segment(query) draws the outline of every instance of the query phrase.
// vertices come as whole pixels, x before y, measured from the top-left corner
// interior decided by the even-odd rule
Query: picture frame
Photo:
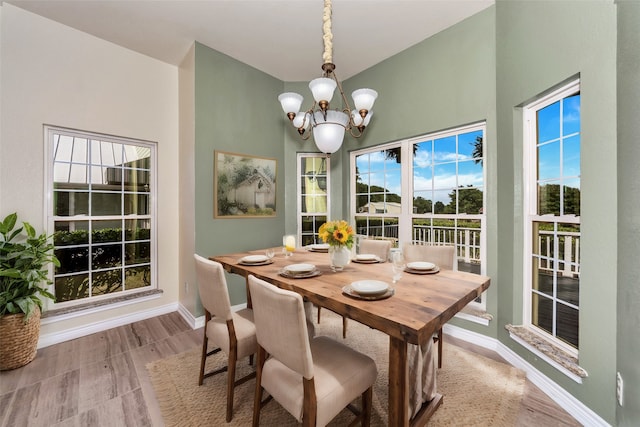
[[[276,216],[276,195],[277,159],[262,157],[215,150],[214,155],[214,218],[263,218]]]

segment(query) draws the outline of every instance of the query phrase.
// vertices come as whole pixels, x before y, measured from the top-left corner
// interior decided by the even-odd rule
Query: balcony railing
[[[558,262],[557,270],[559,274],[565,277],[578,277],[580,272],[580,233],[574,232],[557,232],[558,242],[558,253],[554,255],[554,231],[548,231],[540,230],[537,238],[540,258],[539,259],[539,270],[544,272],[553,273],[553,263]]]

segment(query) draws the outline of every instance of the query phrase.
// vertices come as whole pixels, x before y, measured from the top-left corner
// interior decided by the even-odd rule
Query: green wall
[[[200,44],[196,44],[195,55],[195,206],[195,240],[196,252],[206,256],[270,246],[280,245],[284,229],[285,195],[283,189],[287,164],[284,160],[283,129],[281,109],[277,108],[277,96],[283,89],[282,82],[245,64]],[[242,219],[213,219],[214,150],[274,158],[277,162],[277,217]],[[227,275],[232,305],[246,301],[244,280],[235,275]],[[183,211],[184,216],[192,213]]]
[[[616,256],[616,101],[616,8],[612,2],[596,1],[571,2],[559,1],[498,1],[496,5],[496,47],[498,140],[498,241],[500,265],[497,278],[501,286],[498,303],[500,308],[498,338],[543,373],[575,396],[608,422],[615,422],[616,298],[617,287],[615,274]],[[579,364],[589,373],[581,385],[566,377],[509,339],[503,328],[504,322],[522,323],[522,263],[523,257],[522,166],[522,114],[518,106],[523,105],[549,89],[576,75],[581,77],[581,225],[580,344]]]
[[[496,164],[495,71],[495,9],[491,7],[456,25],[410,48],[355,76],[344,83],[345,92],[349,98],[352,91],[361,87],[375,88],[379,95],[373,108],[374,116],[363,137],[356,139],[346,136],[342,157],[342,200],[344,208],[343,216],[348,218],[349,172],[349,151],[476,122],[487,121],[486,152],[487,177],[486,184],[488,212],[497,212],[496,172],[490,164]],[[487,274],[493,278],[497,275],[498,262],[496,238],[497,224],[495,215],[487,215]],[[455,319],[451,323],[492,336],[496,335],[496,322],[492,322],[488,327]],[[497,316],[498,291],[501,287],[497,280],[493,279],[488,294],[487,311]]]
[[[640,128],[640,1],[619,1],[618,6],[618,88],[617,92],[618,130],[618,218],[618,282],[617,365],[624,381],[624,405],[617,410],[617,421],[620,426],[637,426],[640,419],[640,364],[637,359],[640,352],[640,334],[638,330],[640,323],[640,285],[638,281],[640,274],[640,264],[637,257],[640,251],[640,170],[638,166],[640,157],[640,145],[638,141]]]

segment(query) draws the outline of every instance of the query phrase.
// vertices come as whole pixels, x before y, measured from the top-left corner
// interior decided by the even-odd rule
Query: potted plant
[[[35,229],[27,222],[23,222],[21,227],[16,228],[17,214],[13,213],[7,216],[0,224],[0,370],[16,369],[32,361],[35,357],[39,335],[42,301],[40,297],[55,299],[54,295],[47,290],[46,286],[52,283],[48,276],[49,265],[61,266],[53,252],[54,246],[45,234],[36,235]]]

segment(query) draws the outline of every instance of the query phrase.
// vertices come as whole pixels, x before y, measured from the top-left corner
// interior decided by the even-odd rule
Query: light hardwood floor
[[[201,346],[202,330],[192,330],[176,312],[40,349],[31,363],[19,369],[0,372],[0,426],[7,426],[162,426],[163,422],[146,369],[147,363]],[[580,426],[577,422],[528,380],[518,419],[517,426]],[[457,345],[497,360],[504,361],[494,352],[445,336],[445,345]]]

